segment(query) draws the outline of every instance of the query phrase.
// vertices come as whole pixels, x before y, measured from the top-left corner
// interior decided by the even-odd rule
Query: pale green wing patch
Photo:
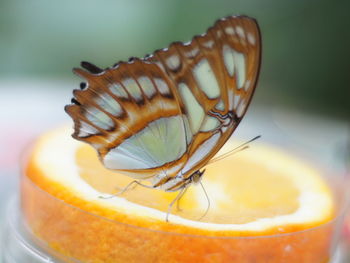
[[[150,123],[143,129],[126,140],[118,146],[110,150],[105,156],[103,160],[104,163],[107,168],[119,170],[128,169],[148,169],[158,167],[178,159],[186,152],[186,136],[183,123],[182,116],[181,115],[166,118],[162,118]]]

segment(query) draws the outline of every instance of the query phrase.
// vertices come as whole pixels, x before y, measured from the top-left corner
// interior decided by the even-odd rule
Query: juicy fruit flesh
[[[319,225],[330,220],[334,215],[334,207],[332,193],[327,185],[320,176],[318,171],[304,162],[270,146],[255,143],[249,149],[207,166],[202,182],[208,194],[210,201],[209,213],[202,220],[198,221],[208,206],[208,203],[202,189],[199,185],[191,185],[188,191],[180,201],[179,206],[174,205],[170,217],[170,224],[165,221],[166,212],[171,201],[176,197],[177,193],[169,193],[159,190],[148,189],[139,186],[113,198],[106,199],[100,198],[118,192],[126,186],[132,179],[128,177],[106,169],[102,166],[95,151],[89,146],[70,138],[70,129],[62,128],[49,133],[37,142],[30,166],[37,171],[30,176],[33,180],[44,188],[52,189],[54,184],[65,190],[52,192],[55,196],[88,211],[99,214],[111,219],[130,224],[160,229],[164,227],[185,232],[187,228],[195,231],[216,231],[216,234],[233,235],[260,235],[277,232],[282,233]],[[231,142],[223,147],[222,153],[231,150],[235,145]],[[71,197],[67,199],[68,192]]]
[[[249,150],[244,153],[229,157],[206,167],[202,182],[208,194],[210,201],[210,208],[208,213],[201,221],[205,222],[239,224],[250,222],[260,218],[266,218],[294,213],[298,208],[299,191],[288,177],[280,174],[284,171],[275,171],[264,165],[248,161]],[[114,171],[105,169],[97,157],[95,150],[87,145],[82,145],[77,149],[76,160],[80,175],[91,186],[101,193],[116,194],[126,187],[133,179]],[[166,212],[170,203],[178,193],[172,193],[151,189],[140,186],[126,191],[117,197],[122,197],[134,203],[153,208]],[[192,185],[180,201],[178,206],[174,205],[171,213],[185,218],[194,219],[201,217],[206,209],[207,203],[204,193],[199,185]]]

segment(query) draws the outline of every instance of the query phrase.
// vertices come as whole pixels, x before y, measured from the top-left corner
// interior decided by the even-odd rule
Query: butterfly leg
[[[176,202],[182,197],[187,188],[187,186],[186,186],[182,188],[179,193],[169,205],[168,208],[166,216],[166,222],[169,222],[169,217],[172,207],[174,204]]]
[[[182,209],[180,207],[180,201],[182,197],[183,197],[186,192],[188,188],[186,186],[185,189],[182,193],[180,197],[178,199],[176,203],[176,207],[178,211],[182,211]]]
[[[105,197],[106,196],[100,196],[100,198],[104,199],[108,199],[118,196],[122,194],[128,190],[130,189],[134,189],[137,185],[143,186],[144,187],[153,189],[153,187],[148,185],[145,185],[136,180],[135,180],[131,182],[127,185],[120,191],[115,194],[113,194],[109,196]]]

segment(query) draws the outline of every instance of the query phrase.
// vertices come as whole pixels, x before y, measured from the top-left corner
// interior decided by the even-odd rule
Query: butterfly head
[[[189,177],[191,183],[196,183],[200,182],[201,179],[203,174],[205,173],[205,169],[201,171],[199,170],[198,170],[191,175],[190,178]]]

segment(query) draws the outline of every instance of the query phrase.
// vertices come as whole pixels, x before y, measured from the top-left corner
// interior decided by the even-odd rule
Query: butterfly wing
[[[255,89],[260,65],[261,43],[259,30],[256,21],[245,16],[222,18],[203,35],[194,37],[190,43],[175,42],[166,49],[156,51],[142,60],[134,59],[128,63],[122,62],[109,69],[102,70],[93,65],[86,63],[81,65],[89,71],[75,69],[76,73],[86,79],[88,86],[81,90],[75,90],[73,104],[67,106],[66,110],[75,122],[75,131],[72,137],[89,143],[97,149],[101,160],[107,168],[119,170],[135,178],[142,179],[153,177],[154,186],[170,184],[164,188],[170,190],[179,186],[194,172],[204,166],[228,139],[239,123],[247,109]]]
[[[154,64],[138,59],[134,59],[128,63],[123,62],[118,64],[113,68],[103,71],[88,63],[82,64],[88,71],[81,69],[74,70],[77,74],[86,79],[87,84],[83,84],[83,89],[74,91],[73,104],[66,106],[67,113],[74,119],[75,127],[74,138],[88,143],[97,149],[101,160],[107,168],[123,171],[136,178],[142,179],[159,174],[164,174],[167,164],[175,162],[184,163],[187,157],[186,124],[182,119],[183,115],[178,96],[172,83],[166,75]]]
[[[236,128],[243,117],[251,100],[255,89],[259,71],[261,58],[261,40],[259,28],[255,20],[242,16],[236,17],[232,16],[218,20],[205,34],[193,38],[191,42],[185,44],[180,42],[172,43],[168,49],[156,51],[148,60],[160,66],[173,82],[184,104],[185,114],[190,125],[190,132],[188,146],[188,152],[189,158],[182,170],[184,177],[188,177],[194,172],[204,166],[220,149]]]

